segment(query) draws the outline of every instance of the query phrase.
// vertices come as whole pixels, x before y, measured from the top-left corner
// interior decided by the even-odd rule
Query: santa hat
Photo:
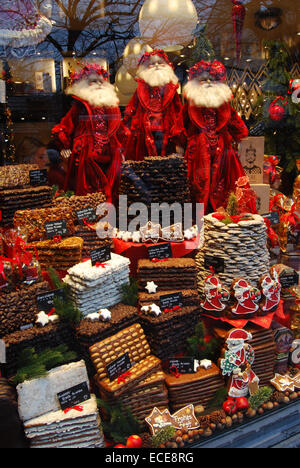
[[[196,64],[192,67],[190,69],[188,73],[189,75],[189,80],[191,80],[198,76],[199,76],[205,72],[209,73],[212,77],[214,77],[216,81],[226,81],[226,69],[224,65],[220,62],[216,60],[212,62],[208,62],[206,61],[202,60]]]
[[[174,69],[174,65],[172,64],[168,58],[168,57],[164,51],[160,49],[155,49],[151,52],[145,52],[143,56],[140,59],[138,63],[138,67],[139,66],[143,64],[148,61],[149,61],[150,57],[153,56],[157,55],[161,57],[170,67]]]
[[[242,290],[246,291],[250,289],[251,287],[251,286],[246,280],[242,279],[240,279],[234,284],[233,289],[236,290]]]
[[[270,276],[271,275],[267,275],[263,276],[263,277],[261,281],[261,287],[264,288],[269,287],[275,284],[274,283],[274,282]]]
[[[231,331],[230,332],[226,341],[230,343],[230,344],[239,343],[252,339],[252,337],[251,333],[248,332],[243,329],[234,329]]]
[[[71,81],[71,85],[72,85],[77,81],[79,81],[84,78],[87,78],[89,75],[94,74],[101,76],[106,80],[108,80],[109,76],[109,74],[106,69],[101,66],[97,64],[86,63],[83,67],[79,72],[72,73],[70,76]]]
[[[205,287],[209,289],[215,289],[220,287],[221,285],[221,283],[218,277],[211,275],[206,278],[204,284],[205,282]]]

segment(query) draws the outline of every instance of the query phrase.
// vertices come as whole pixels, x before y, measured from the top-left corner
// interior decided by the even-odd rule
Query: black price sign
[[[165,243],[163,244],[159,244],[151,246],[148,247],[148,252],[149,258],[150,260],[157,259],[161,259],[159,260],[171,258],[173,257],[172,251],[170,243]]]
[[[280,282],[283,289],[286,289],[293,286],[298,285],[299,281],[299,276],[295,270],[294,272],[293,272],[289,274],[284,274],[279,277]]]
[[[84,223],[83,219],[84,220],[86,220],[90,223],[93,223],[97,221],[97,218],[95,209],[92,207],[87,207],[79,211],[78,209],[76,212],[76,214],[79,224],[83,225]]]
[[[271,226],[279,224],[280,222],[279,216],[277,212],[268,212],[270,213],[263,214],[262,217],[265,218],[269,219]]]
[[[57,394],[58,399],[62,410],[67,409],[84,402],[90,399],[90,393],[88,388],[87,381],[70,388]]]
[[[97,249],[91,250],[90,253],[91,261],[93,266],[95,266],[97,262],[98,263],[103,263],[107,261],[111,260],[111,253],[110,246],[104,246],[104,247]]]
[[[185,357],[181,358],[173,358],[169,359],[169,372],[173,374],[188,374],[195,373],[194,366],[194,358],[188,357]]]
[[[106,366],[107,373],[109,378],[111,382],[125,373],[132,367],[130,360],[129,353],[127,352]]]
[[[207,255],[205,255],[204,260],[204,265],[205,269],[209,269],[211,267],[213,268],[215,273],[223,273],[225,268],[225,264],[224,259],[219,257]]]
[[[182,308],[183,304],[182,293],[180,292],[178,293],[174,293],[166,295],[160,296],[160,306],[161,310],[176,310]]]
[[[62,219],[62,220],[53,221],[45,222],[44,225],[46,232],[47,238],[51,239],[55,236],[64,236],[68,235],[68,230],[66,220]]]
[[[46,293],[38,294],[36,297],[38,310],[47,313],[54,307],[54,298],[58,297],[59,298],[63,300],[65,299],[64,293],[64,289],[58,289],[56,290],[50,291]]]
[[[43,169],[41,170],[35,170],[29,171],[30,181],[30,185],[33,186],[39,186],[47,184],[48,180],[48,173],[47,169]]]

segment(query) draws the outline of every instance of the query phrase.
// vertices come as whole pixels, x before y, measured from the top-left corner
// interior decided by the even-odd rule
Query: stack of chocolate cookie
[[[128,198],[128,206],[136,202],[141,202],[145,204],[149,211],[148,219],[150,219],[151,203],[161,203],[165,202],[169,204],[178,203],[182,204],[191,202],[189,185],[187,175],[187,164],[184,158],[176,153],[167,157],[147,157],[142,161],[125,161],[122,166],[121,171],[120,195],[126,195]],[[174,224],[172,218],[170,224]]]
[[[2,219],[1,224],[4,226],[9,226],[13,224],[14,215],[16,211],[21,209],[38,208],[45,208],[51,206],[52,198],[52,191],[51,187],[42,186],[40,187],[33,187],[24,189],[20,189],[4,190],[0,191],[0,209],[2,213]]]
[[[112,239],[108,238],[104,239],[98,237],[96,229],[97,229],[97,224],[93,224],[89,226],[83,225],[75,225],[75,233],[76,237],[81,237],[83,240],[83,248],[82,252],[83,258],[90,257],[90,252],[95,249],[99,249],[103,247],[107,246],[111,247],[113,243]]]
[[[121,330],[130,326],[139,321],[139,317],[137,312],[137,308],[126,305],[120,303],[110,309],[111,314],[111,318],[106,321],[100,319],[94,320],[87,318],[82,320],[75,330],[76,343],[78,351],[85,360],[89,371],[93,368],[90,359],[89,349],[92,345],[105,339],[115,334]]]
[[[112,307],[122,301],[123,295],[122,285],[129,284],[129,266],[130,262],[127,258],[111,253],[111,259],[101,264],[93,266],[91,260],[84,262],[78,264],[68,270],[68,274],[63,280],[70,288],[70,297],[79,309],[85,316],[91,313],[97,313],[100,309]]]
[[[21,329],[23,327],[34,324],[36,320],[36,315],[38,312],[36,300],[37,295],[49,291],[49,285],[46,281],[45,282],[37,283],[30,286],[22,286],[19,290],[5,294],[0,294],[0,338]]]
[[[67,237],[56,241],[54,240],[45,240],[29,244],[28,249],[33,253],[38,252],[38,259],[42,269],[47,269],[50,267],[60,270],[67,270],[81,261],[82,257],[83,239],[79,237]]]
[[[200,320],[200,300],[197,292],[196,271],[195,261],[193,259],[177,258],[171,258],[166,260],[154,262],[146,259],[139,260],[138,267],[139,292],[140,322],[144,329],[153,354],[162,359],[167,359],[175,355],[179,352],[184,351],[187,339],[191,336],[196,325]],[[168,296],[177,297],[178,304],[174,307],[164,307],[165,299]],[[156,292],[152,293],[146,288],[153,283]]]
[[[268,385],[270,380],[274,377],[274,367],[276,359],[276,347],[272,330],[263,328],[255,325],[248,325],[244,328],[247,332],[251,333],[252,339],[246,342],[251,345],[254,350],[255,358],[253,365],[251,366],[255,374],[259,377],[260,381],[259,385],[261,386]],[[224,345],[229,331],[232,327],[229,325],[222,324],[224,325],[219,325],[213,329],[214,335],[224,341]]]
[[[180,377],[167,373],[165,373],[165,378],[168,391],[170,405],[173,411],[176,411],[190,404],[197,405],[201,405],[205,406],[214,396],[219,389],[225,385],[219,368],[215,364],[211,363],[211,367],[207,369],[203,368],[199,368],[194,374],[181,374]]]
[[[10,334],[3,336],[2,339],[5,345],[6,357],[6,363],[3,367],[3,372],[7,378],[15,375],[17,368],[17,364],[18,358],[22,350],[26,348],[34,348],[37,353],[49,347],[55,347],[64,344],[70,349],[74,348],[74,335],[71,328],[67,323],[50,323],[43,327],[35,326],[25,329],[16,331]]]
[[[119,406],[120,402],[123,409],[129,409],[133,416],[141,422],[147,417],[154,407],[156,407],[161,410],[168,408],[168,392],[165,383],[165,377],[163,371],[158,371],[140,382],[136,385],[135,389],[115,399],[111,398],[103,391],[99,384],[101,397],[103,400],[108,402],[111,407]],[[96,375],[95,379],[98,383],[98,378]]]
[[[151,354],[150,348],[146,339],[144,332],[139,324],[135,324],[90,347],[90,352],[91,358],[96,370],[95,380],[102,398],[106,400],[112,406],[121,401],[128,408],[140,419],[144,418],[154,406],[163,407],[167,407],[168,402],[161,372],[161,361]],[[126,371],[115,374],[112,366],[116,366],[116,360],[126,358],[127,355],[126,367]]]
[[[17,394],[15,387],[11,382],[4,378],[0,378],[0,448],[27,448],[28,444],[25,437],[23,426],[18,413]]]
[[[52,201],[52,188],[45,185],[43,186],[31,186],[30,173],[39,169],[37,165],[32,165],[22,164],[20,165],[14,165],[4,166],[0,168],[0,208],[2,215],[1,224],[4,226],[12,225],[14,214],[17,210],[29,208],[37,208],[50,206]]]

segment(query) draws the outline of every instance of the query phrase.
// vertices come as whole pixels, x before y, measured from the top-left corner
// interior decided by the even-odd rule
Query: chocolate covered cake
[[[18,413],[17,393],[14,384],[4,378],[0,378],[0,448],[28,448],[28,443],[25,437],[23,426]]]
[[[74,336],[73,331],[68,324],[59,322],[57,323],[50,323],[44,327],[34,326],[23,330],[19,330],[2,337],[5,347],[6,359],[6,363],[4,370],[6,377],[10,377],[16,374],[18,357],[23,350],[27,348],[34,348],[37,353],[39,353],[46,348],[51,347],[55,347],[64,344],[68,346],[68,348],[74,348]]]
[[[81,261],[82,257],[83,239],[79,237],[66,237],[68,238],[63,238],[56,241],[51,239],[29,243],[29,250],[33,253],[38,252],[38,258],[42,269],[47,269],[52,267],[58,270],[67,270]]]
[[[139,287],[141,291],[144,291],[148,282],[154,281],[160,291],[178,290],[189,289],[197,289],[197,281],[195,260],[188,258],[170,258],[166,260],[154,262],[150,260],[144,259],[139,260],[138,265],[138,271]]]
[[[30,286],[24,286],[17,291],[6,294],[0,294],[0,338],[1,338],[22,328],[35,323],[36,319],[36,315],[38,312],[36,300],[37,295],[47,292],[50,288],[48,282],[40,282],[42,283],[37,283]]]
[[[205,406],[212,398],[219,389],[225,385],[219,368],[215,364],[211,363],[211,367],[207,369],[203,368],[199,368],[194,374],[181,374],[179,377],[165,372],[165,378],[169,397],[170,405],[173,411],[176,411],[192,403],[194,406],[201,405]]]

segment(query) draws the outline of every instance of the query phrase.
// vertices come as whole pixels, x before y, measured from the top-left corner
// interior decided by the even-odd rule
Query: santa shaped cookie
[[[262,276],[260,280],[260,285],[262,293],[263,300],[260,305],[260,315],[266,315],[269,313],[274,312],[277,308],[280,302],[281,294],[281,285],[279,281],[278,275],[276,271],[273,271],[273,277],[269,273]]]
[[[220,316],[226,307],[226,304],[223,303],[230,299],[230,294],[228,290],[222,286],[222,284],[217,275],[211,274],[205,279],[204,286],[204,291],[205,299],[201,306],[204,310],[206,312],[210,315],[216,316]]]
[[[241,278],[233,281],[232,285],[232,289],[234,300],[234,304],[231,308],[231,316],[236,319],[247,318],[252,317],[257,314],[259,307],[258,303],[261,297],[261,293],[258,289],[253,287],[247,280]]]

